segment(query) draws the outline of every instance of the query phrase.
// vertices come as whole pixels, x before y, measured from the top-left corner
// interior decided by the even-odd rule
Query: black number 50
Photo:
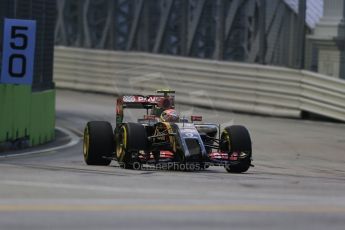
[[[9,58],[9,67],[8,65],[9,74],[13,77],[24,77],[26,74],[26,56],[22,54],[12,54]],[[29,27],[21,26],[15,26],[11,27],[11,40],[10,45],[12,49],[17,50],[24,50],[27,48],[28,42],[28,38],[26,34],[21,32],[23,31],[27,31]],[[17,61],[19,67],[19,63],[21,68],[17,69],[17,73],[14,69],[14,62]]]

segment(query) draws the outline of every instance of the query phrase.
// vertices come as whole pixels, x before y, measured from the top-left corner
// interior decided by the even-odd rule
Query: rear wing
[[[146,109],[147,111],[150,109],[156,108],[160,108],[165,109],[174,108],[174,98],[176,97],[169,95],[150,95],[146,96],[140,95],[127,95],[120,97],[117,99],[116,108],[116,124],[119,124],[123,122],[124,113],[123,113],[125,108],[138,109]]]

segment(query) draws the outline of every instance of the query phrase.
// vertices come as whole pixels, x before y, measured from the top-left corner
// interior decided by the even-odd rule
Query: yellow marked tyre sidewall
[[[119,133],[118,142],[116,146],[116,154],[118,161],[122,162],[124,158],[125,154],[125,150],[127,147],[127,130],[125,126],[122,126],[120,129]]]
[[[87,125],[84,130],[83,146],[83,151],[84,159],[86,160],[88,158],[90,145],[90,140],[89,129]]]

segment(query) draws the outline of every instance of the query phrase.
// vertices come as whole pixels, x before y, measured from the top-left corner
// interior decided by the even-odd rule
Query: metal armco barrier
[[[340,120],[345,121],[345,82],[340,80],[307,71],[268,66],[188,58],[131,52],[120,52],[89,49],[71,48],[56,46],[55,51],[54,76],[57,87],[76,90],[107,93],[116,95],[129,94],[145,94],[150,93],[159,88],[172,88],[176,90],[178,102],[182,104],[193,105],[225,110],[277,116],[300,117],[303,110],[309,112]]]

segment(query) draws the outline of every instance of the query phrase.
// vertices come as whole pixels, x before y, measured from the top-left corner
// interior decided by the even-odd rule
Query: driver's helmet
[[[164,110],[161,115],[160,117],[161,121],[166,122],[179,122],[179,116],[176,110],[172,109],[167,109],[169,110]]]

